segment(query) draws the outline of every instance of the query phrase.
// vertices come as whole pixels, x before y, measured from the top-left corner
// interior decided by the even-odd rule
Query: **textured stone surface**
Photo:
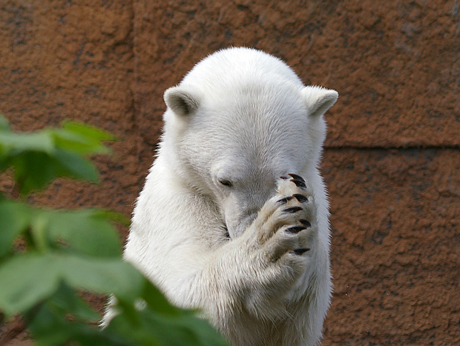
[[[332,306],[326,321],[324,345],[460,345],[460,302],[458,291],[460,284],[460,150],[429,149],[383,150],[330,149],[325,153],[323,170],[331,197],[332,253],[332,268],[335,287]]]
[[[135,47],[137,55],[136,94],[142,124],[149,124],[144,129],[145,140],[152,141],[158,136],[152,136],[163,110],[162,93],[166,88],[178,83],[184,74],[198,61],[214,50],[234,45],[253,47],[267,51],[287,61],[307,84],[317,84],[337,89],[341,95],[337,104],[328,114],[330,128],[327,146],[388,147],[429,146],[437,145],[457,146],[460,123],[460,6],[458,1],[375,1],[371,0],[319,1],[254,1],[238,0],[221,3],[213,1],[135,1]]]
[[[113,158],[96,158],[103,175],[102,186],[70,183],[66,181],[55,183],[45,195],[32,197],[43,203],[63,207],[72,207],[84,205],[102,205],[127,213],[131,212],[132,203],[142,181],[137,175],[138,149],[138,133],[133,117],[133,101],[132,86],[134,65],[132,43],[133,14],[131,0],[103,1],[80,1],[76,3],[69,1],[29,1],[5,0],[0,3],[0,77],[0,112],[7,116],[16,130],[30,130],[60,124],[63,119],[75,119],[99,126],[120,137],[120,142],[112,145],[115,154]],[[107,199],[107,191],[111,191],[111,196]]]
[[[325,324],[323,345],[460,345],[460,296],[458,292],[460,259],[460,0],[375,1],[367,0],[319,1],[263,1],[234,0],[225,2],[180,0],[172,1],[113,0],[75,1],[1,0],[0,9],[0,109],[12,122],[15,129],[30,130],[59,124],[63,118],[78,119],[107,129],[122,138],[113,146],[114,158],[97,157],[97,163],[102,172],[102,185],[98,186],[61,180],[52,185],[47,192],[30,197],[32,201],[56,207],[103,206],[129,214],[143,182],[161,131],[161,117],[165,107],[162,96],[165,89],[176,84],[195,63],[215,50],[233,45],[255,47],[276,55],[292,66],[306,84],[316,84],[339,90],[340,100],[327,115],[329,131],[323,163],[323,170],[331,196],[332,256],[335,290],[332,306]],[[12,188],[7,180],[2,180],[0,187],[4,192]]]

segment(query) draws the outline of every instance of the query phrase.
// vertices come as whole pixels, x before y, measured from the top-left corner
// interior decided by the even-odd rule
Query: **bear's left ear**
[[[315,117],[323,115],[328,109],[334,105],[338,98],[338,93],[334,90],[326,89],[321,87],[313,86],[307,86],[302,89],[301,93],[305,103],[306,103],[309,113],[309,115]]]
[[[200,104],[201,98],[200,94],[196,91],[186,87],[180,86],[175,86],[177,87],[172,87],[166,90],[164,94],[164,100],[167,106],[176,114],[183,116],[187,116],[194,113],[198,108]]]

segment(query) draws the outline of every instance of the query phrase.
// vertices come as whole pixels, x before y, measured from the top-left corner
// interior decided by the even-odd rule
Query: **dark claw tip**
[[[295,197],[299,202],[303,203],[308,201],[308,197],[305,196],[300,194],[294,194],[293,197]]]
[[[304,177],[303,179],[301,176],[300,176],[296,174],[287,174],[291,177],[296,180],[297,180],[301,181],[305,183]]]
[[[282,211],[285,213],[295,213],[302,210],[302,208],[300,207],[289,207],[291,208],[287,208]]]
[[[310,251],[310,249],[308,248],[298,248],[300,249],[295,249],[294,252],[296,255],[301,255],[305,253],[306,252]]]
[[[280,176],[280,179],[286,180],[289,178],[285,176]]]
[[[299,219],[299,221],[303,226],[307,227],[311,227],[311,224],[308,220],[304,219]]]
[[[290,233],[295,234],[296,234],[305,229],[307,228],[303,226],[293,226],[288,228],[287,227],[286,232]]]
[[[231,239],[230,238],[230,237],[228,229],[226,225],[223,226],[224,232],[224,234],[225,238]]]
[[[281,205],[286,203],[292,199],[294,197],[289,196],[284,198],[283,198],[277,201],[277,204]]]
[[[305,182],[300,180],[294,179],[290,180],[298,187],[302,188],[306,188],[306,186]]]

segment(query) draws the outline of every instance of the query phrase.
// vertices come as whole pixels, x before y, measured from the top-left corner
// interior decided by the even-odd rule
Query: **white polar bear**
[[[165,292],[171,302],[181,307],[202,309],[211,322],[232,344],[241,346],[314,345],[320,340],[323,321],[330,302],[330,291],[328,203],[324,184],[317,168],[326,129],[323,115],[337,100],[338,92],[318,87],[305,87],[293,71],[280,60],[260,51],[244,48],[231,48],[212,54],[194,67],[178,86],[168,89],[164,96],[167,107],[164,117],[165,127],[158,155],[151,169],[137,203],[124,256]]]

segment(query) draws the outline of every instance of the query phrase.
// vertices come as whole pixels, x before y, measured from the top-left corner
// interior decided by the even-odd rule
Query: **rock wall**
[[[341,97],[326,117],[330,127],[323,160],[323,171],[331,197],[332,261],[335,289],[332,306],[325,325],[323,345],[452,345],[460,342],[460,162],[460,0],[409,1],[332,0],[292,1],[231,0],[227,2],[179,0],[172,1],[114,0],[81,1],[73,0],[2,0],[0,6],[0,108],[16,129],[29,130],[57,124],[64,118],[79,119],[107,129],[121,138],[114,146],[114,158],[97,157],[97,162],[103,174],[101,186],[58,181],[47,192],[31,197],[36,202],[59,207],[98,205],[130,213],[152,158],[161,130],[161,117],[165,107],[161,97],[165,89],[180,82],[183,75],[199,60],[218,49],[231,46],[247,46],[264,50],[285,60],[306,83],[337,89]],[[2,188],[6,191],[12,187],[3,181]]]

